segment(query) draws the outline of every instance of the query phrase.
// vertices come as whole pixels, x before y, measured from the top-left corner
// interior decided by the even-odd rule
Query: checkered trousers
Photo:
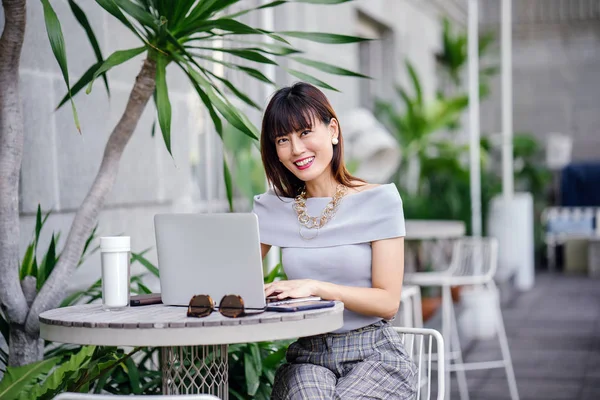
[[[409,357],[402,344],[398,335],[388,322],[382,321],[363,328],[343,333],[318,335],[300,339],[289,346],[286,357],[288,362],[277,370],[271,400],[310,400],[333,399],[337,400],[368,399],[403,400],[416,399],[417,383],[417,367]]]

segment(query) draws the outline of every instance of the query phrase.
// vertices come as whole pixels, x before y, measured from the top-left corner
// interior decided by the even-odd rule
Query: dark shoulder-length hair
[[[291,86],[282,88],[274,93],[265,111],[262,122],[261,137],[261,154],[267,179],[274,187],[278,195],[285,197],[296,197],[304,187],[304,182],[298,178],[281,163],[278,158],[275,144],[278,137],[303,130],[312,130],[314,121],[319,120],[327,126],[334,117],[338,122],[338,144],[333,147],[333,156],[331,164],[333,176],[337,182],[349,187],[359,186],[352,181],[364,181],[351,175],[344,164],[343,153],[343,139],[340,124],[336,114],[325,95],[317,88],[305,82],[298,82]]]

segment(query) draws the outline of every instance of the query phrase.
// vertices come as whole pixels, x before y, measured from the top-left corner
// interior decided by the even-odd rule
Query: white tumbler
[[[126,236],[120,236],[118,237],[101,237],[100,242],[102,273],[102,302],[104,310],[122,310],[129,306],[130,288],[130,237]]]

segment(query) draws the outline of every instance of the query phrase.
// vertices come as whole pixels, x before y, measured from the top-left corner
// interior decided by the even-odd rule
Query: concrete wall
[[[550,24],[522,25],[514,30],[513,39],[513,70],[514,130],[531,132],[544,143],[548,133],[559,132],[571,136],[573,140],[573,160],[600,160],[600,115],[598,111],[600,102],[600,24],[596,21],[574,21],[570,23]],[[501,132],[501,92],[500,77],[497,76],[492,85],[492,96],[481,107],[482,116],[481,127],[484,132]]]
[[[41,249],[46,248],[51,232],[63,232],[60,243],[64,244],[74,213],[84,198],[96,174],[108,136],[121,115],[142,60],[141,56],[110,71],[111,96],[109,100],[101,80],[96,81],[91,95],[80,94],[75,97],[83,132],[81,136],[76,131],[69,106],[53,111],[65,91],[65,86],[47,40],[41,3],[32,1],[28,6],[28,23],[21,65],[21,85],[25,122],[25,148],[21,180],[21,252],[32,237],[37,205],[41,204],[43,210],[53,210],[40,244]],[[168,80],[173,112],[172,140],[173,158],[168,155],[157,127],[155,138],[151,137],[151,127],[155,118],[154,105],[149,104],[122,159],[118,179],[99,218],[99,235],[130,234],[134,252],[154,246],[153,215],[158,212],[224,210],[224,192],[221,175],[220,144],[189,86],[178,70],[170,67]],[[362,0],[337,6],[289,4],[275,9],[275,29],[317,31],[355,34],[359,11],[393,30],[397,70],[394,77],[403,82],[405,74],[401,66],[405,57],[409,57],[417,66],[423,78],[426,92],[432,94],[435,84],[433,51],[439,48],[438,9],[418,2],[390,0]],[[96,59],[82,29],[73,17],[65,0],[52,1],[61,22],[66,44],[71,79],[74,83]],[[116,50],[140,46],[139,41],[116,20],[90,1],[80,1],[94,29],[105,58]],[[294,45],[308,52],[307,57],[335,64],[351,70],[358,70],[358,47],[354,45],[335,46],[292,40]],[[326,75],[295,64],[296,69],[308,72],[341,89],[342,93],[326,92],[339,114],[359,105],[359,85],[356,79]],[[81,266],[72,280],[72,287],[84,287],[100,277],[99,258],[98,253]],[[271,89],[246,79],[241,84],[259,104],[265,104]],[[296,80],[277,71],[278,84],[287,84]],[[258,126],[261,115],[256,112],[249,115]],[[255,25],[261,22],[261,16],[247,17]],[[153,249],[147,255],[155,263],[156,255]],[[158,289],[157,281],[149,281],[151,288]]]

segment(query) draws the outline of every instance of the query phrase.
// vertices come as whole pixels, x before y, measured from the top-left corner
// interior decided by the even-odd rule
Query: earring
[[[338,144],[338,140],[335,136],[333,139],[332,137],[332,143],[333,145],[337,145]]]

